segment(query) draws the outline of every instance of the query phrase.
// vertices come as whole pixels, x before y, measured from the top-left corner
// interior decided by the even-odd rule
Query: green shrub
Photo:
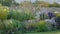
[[[43,21],[41,21],[37,23],[37,27],[36,25],[38,31],[45,31],[46,29],[45,30],[46,26],[46,23]]]
[[[0,5],[0,18],[1,20],[6,19],[9,12],[9,11],[8,7],[7,7]]]
[[[59,13],[55,15],[57,16],[55,17],[60,17],[60,13]]]
[[[55,20],[58,26],[57,27],[59,30],[60,28],[60,14],[59,12],[56,16]]]
[[[35,30],[33,29],[35,29],[33,25],[35,24],[33,20],[32,21],[26,22],[24,24],[24,29],[25,31],[23,32],[31,32]]]
[[[31,14],[32,13],[28,14],[24,12],[16,11],[10,11],[8,17],[8,19],[12,19],[10,18],[15,19],[21,21],[32,19],[35,17]]]
[[[21,31],[22,27],[22,25],[20,21],[11,19],[9,20],[5,20],[2,22],[0,22],[0,30],[1,34],[3,33],[6,34],[13,34],[14,33],[15,34],[22,33],[22,29]]]
[[[51,31],[50,27],[52,26],[46,22],[42,20],[43,21],[40,21],[32,25],[32,27],[33,27],[35,32],[42,32],[47,31]]]
[[[25,27],[24,25],[25,29],[25,32],[43,32],[48,31],[52,31],[51,26],[52,28],[51,24],[48,23],[42,20],[43,21],[40,21],[36,23],[27,23]]]

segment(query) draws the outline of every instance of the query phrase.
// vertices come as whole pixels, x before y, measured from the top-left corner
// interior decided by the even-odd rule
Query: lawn
[[[53,31],[51,32],[46,32],[34,33],[25,33],[28,34],[60,34],[60,31]]]

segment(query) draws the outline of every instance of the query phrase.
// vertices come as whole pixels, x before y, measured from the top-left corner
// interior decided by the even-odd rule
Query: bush
[[[60,14],[57,14],[55,19],[57,23],[60,23]]]
[[[36,23],[35,22],[34,20],[29,20],[26,22],[24,22],[24,29],[25,31],[23,32],[31,32],[35,30],[34,26],[32,26]]]
[[[50,30],[48,28],[48,26],[49,26],[47,22],[43,21],[39,21],[36,25],[37,31],[42,32]]]
[[[51,26],[52,28],[51,24],[48,23],[42,20],[43,21],[40,21],[36,23],[30,23],[26,24],[28,25],[26,30],[25,33],[26,31],[31,32],[43,32],[48,31],[52,31]]]
[[[60,17],[60,13],[59,13],[55,15],[57,16],[55,17]]]
[[[9,12],[9,11],[8,7],[7,7],[0,5],[0,18],[1,20],[6,19]]]
[[[30,13],[31,14],[26,14],[25,12],[15,11],[17,10],[13,11],[10,11],[8,17],[9,20],[10,18],[15,19],[21,21],[32,19],[33,19],[34,16]]]
[[[57,23],[55,22],[55,18],[51,18],[53,19],[48,19],[44,21],[48,23],[47,25],[50,25],[48,26],[51,32],[52,29],[53,30],[57,30]]]
[[[60,29],[60,15],[59,12],[56,16],[55,20],[58,25],[58,29]]]
[[[4,20],[2,23],[0,20],[0,30],[1,34],[15,34],[22,33],[22,25],[20,21],[11,19],[9,20]]]

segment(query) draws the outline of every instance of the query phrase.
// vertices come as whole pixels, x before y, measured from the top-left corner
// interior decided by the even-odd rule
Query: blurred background
[[[60,0],[0,0],[0,34],[60,34]]]

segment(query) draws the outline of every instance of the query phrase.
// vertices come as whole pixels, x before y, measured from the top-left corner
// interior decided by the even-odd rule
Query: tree
[[[36,7],[49,7],[49,3],[47,2],[42,1],[38,1],[36,0],[34,4]]]
[[[58,7],[60,5],[58,3],[54,2],[53,5],[54,7]]]
[[[0,3],[4,6],[9,6],[15,1],[13,0],[0,0]]]

